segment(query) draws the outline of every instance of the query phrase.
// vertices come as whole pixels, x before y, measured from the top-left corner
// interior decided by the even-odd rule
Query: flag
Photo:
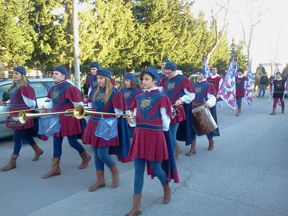
[[[235,60],[234,55],[231,60],[228,68],[218,92],[220,97],[234,110],[236,109],[236,92],[235,73],[234,69]]]
[[[247,73],[246,75],[248,79],[248,80],[245,87],[245,96],[244,100],[246,104],[250,107],[252,107],[253,95],[253,91],[252,87],[255,82],[255,81],[252,74],[251,68],[251,64],[249,64],[249,68]]]
[[[235,64],[235,76],[238,76],[238,67],[239,69],[238,58]]]
[[[205,56],[203,56],[204,60],[204,69],[206,73],[205,78],[206,76],[206,78],[211,76],[212,73],[211,72],[207,62]]]

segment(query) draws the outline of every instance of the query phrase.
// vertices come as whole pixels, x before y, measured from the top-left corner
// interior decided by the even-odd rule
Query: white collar
[[[238,75],[238,78],[243,78],[243,75],[239,76],[241,75]]]
[[[221,77],[216,73],[215,77],[214,75],[211,75],[211,78]]]
[[[149,89],[145,89],[145,91],[150,92],[150,91],[158,89],[156,86],[154,87],[153,87]]]
[[[197,80],[198,83],[206,82],[206,78],[202,79],[204,80]]]
[[[275,79],[279,81],[282,80],[282,78],[278,79],[277,78]]]

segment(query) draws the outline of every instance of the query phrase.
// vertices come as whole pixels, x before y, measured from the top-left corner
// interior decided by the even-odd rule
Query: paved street
[[[191,146],[185,147],[183,142],[179,143],[183,151],[177,162],[180,184],[171,183],[172,191],[172,200],[166,205],[162,204],[163,190],[158,179],[151,180],[149,176],[145,175],[142,202],[142,215],[152,216],[156,215],[163,216],[175,215],[180,216],[236,216],[240,215],[247,216],[288,216],[288,109],[285,114],[281,114],[279,105],[274,116],[269,115],[272,110],[272,102],[268,104],[268,90],[264,99],[255,97],[252,109],[243,103],[241,116],[237,117],[227,105],[222,102],[224,109],[218,109],[218,120],[221,136],[215,138],[215,147],[213,151],[207,151],[208,143],[206,136],[197,137],[196,154],[190,157],[184,156]],[[122,164],[117,161],[121,181],[117,188],[111,188],[111,175],[108,168],[105,173],[106,186],[94,192],[88,192],[87,189],[96,182],[95,166],[92,160],[87,168],[82,170],[77,169],[81,162],[80,157],[76,151],[69,146],[66,137],[63,144],[63,152],[60,166],[62,171],[61,175],[46,179],[40,178],[50,170],[52,154],[52,137],[47,142],[37,141],[44,153],[37,162],[30,161],[34,155],[32,148],[27,144],[22,147],[17,163],[17,168],[6,172],[0,172],[0,216],[6,216],[31,215],[35,216],[44,215],[89,215],[122,216],[129,212],[132,206],[134,169],[132,163]],[[0,167],[6,165],[11,155],[13,147],[12,137],[5,139],[0,139]],[[91,147],[85,145],[86,151],[93,155]]]

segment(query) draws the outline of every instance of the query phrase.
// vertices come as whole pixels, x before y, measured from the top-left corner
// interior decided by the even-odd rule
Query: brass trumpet
[[[103,112],[89,111],[85,110],[85,109],[83,105],[77,105],[74,109],[73,113],[75,118],[80,119],[81,119],[86,115],[99,114],[103,116],[104,115],[113,115],[117,116],[119,115],[124,117],[122,118],[126,118],[133,117],[133,116],[128,114],[124,114],[109,113]]]
[[[65,111],[58,112],[44,113],[27,113],[23,110],[20,111],[18,115],[19,121],[20,123],[24,124],[28,119],[35,118],[39,117],[52,115],[73,114],[74,109],[68,109]],[[69,115],[72,116],[74,115]]]
[[[39,108],[35,109],[31,109],[23,110],[27,112],[28,111],[38,111],[47,110],[44,108]],[[4,112],[0,113],[0,115],[6,114],[17,113],[21,111],[24,111],[22,110],[17,110],[19,111],[14,111]]]

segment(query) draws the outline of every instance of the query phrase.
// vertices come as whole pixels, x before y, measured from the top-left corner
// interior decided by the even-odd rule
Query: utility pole
[[[78,0],[73,0],[72,2],[73,20],[73,37],[74,55],[74,59],[75,77],[75,83],[78,89],[81,90],[80,77],[80,62],[79,45],[79,41],[78,22],[78,15],[77,8]]]

